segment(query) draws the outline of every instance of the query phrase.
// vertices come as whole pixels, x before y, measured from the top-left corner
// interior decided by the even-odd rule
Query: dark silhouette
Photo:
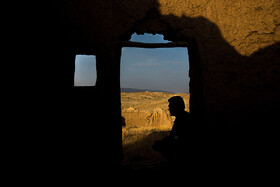
[[[183,99],[179,96],[174,96],[168,100],[169,102],[169,109],[171,116],[175,116],[176,118],[175,122],[169,135],[160,141],[155,141],[154,146],[153,144],[153,149],[161,153],[168,161],[173,163],[181,160],[180,157],[184,155],[182,147],[183,147],[191,136],[193,129],[191,122],[191,117],[189,113],[185,111],[185,104]]]

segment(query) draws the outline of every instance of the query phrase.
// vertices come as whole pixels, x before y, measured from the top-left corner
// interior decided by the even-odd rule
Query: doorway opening
[[[186,110],[189,111],[189,101],[190,97],[189,90],[189,60],[187,47],[155,48],[123,47],[121,61],[121,105],[123,121],[123,142],[124,164],[137,165],[143,162],[147,163],[165,163],[166,161],[159,153],[152,150],[152,146],[155,140],[159,140],[168,135],[173,125],[174,118],[170,116],[168,109],[168,99],[174,96],[181,96],[184,100],[186,106]],[[156,44],[169,44],[170,42],[163,39],[163,35],[155,35],[149,34],[139,35],[133,34],[130,41],[139,43],[139,46],[151,43]]]
[[[96,82],[96,60],[95,55],[76,55],[75,60],[75,68],[74,81],[74,85],[75,87],[84,86],[95,86]]]

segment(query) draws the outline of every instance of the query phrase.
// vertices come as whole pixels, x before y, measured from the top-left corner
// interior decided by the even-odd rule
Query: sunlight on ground
[[[123,153],[124,157],[122,161],[122,165],[134,168],[147,168],[154,167],[160,168],[168,162],[160,153],[153,150],[152,147],[155,141],[160,140],[169,135],[173,125],[175,118],[174,116],[170,116],[168,109],[168,99],[174,96],[181,96],[184,100],[186,106],[186,110],[189,111],[189,102],[190,94],[184,93],[174,93],[152,92],[137,92],[133,93],[121,93],[123,125],[122,132]]]
[[[168,162],[162,156],[162,155],[152,149],[152,146],[156,140],[160,140],[166,136],[169,135],[171,128],[163,127],[164,128],[134,127],[123,127],[123,148],[124,158],[122,164],[125,165],[140,165],[138,166],[145,164],[152,165],[161,164],[165,162]]]

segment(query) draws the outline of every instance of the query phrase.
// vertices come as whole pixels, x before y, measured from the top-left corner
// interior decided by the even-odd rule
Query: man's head
[[[181,98],[183,97],[177,96],[173,96],[175,97],[171,97],[168,101],[169,101],[169,109],[171,116],[175,116],[183,112],[185,108],[185,104],[183,99]]]

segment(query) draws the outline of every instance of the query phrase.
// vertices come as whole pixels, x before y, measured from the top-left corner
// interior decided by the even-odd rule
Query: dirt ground
[[[180,96],[184,99],[187,112],[189,109],[189,102],[190,94],[184,93],[171,93],[155,92],[147,92],[121,93],[122,109],[122,113],[123,117],[127,124],[122,128],[122,135],[123,151],[124,157],[121,164],[122,168],[128,168],[133,170],[152,169],[161,169],[167,165],[167,160],[159,153],[153,150],[152,146],[156,140],[160,140],[169,134],[173,125],[174,118],[171,117],[168,110],[168,99],[174,96]],[[161,110],[168,114],[167,117],[171,120],[164,120],[166,116],[162,115],[156,115],[157,119],[153,120],[150,119],[152,115],[151,114],[157,110]],[[152,123],[147,123],[152,121],[156,122],[158,119],[162,121],[161,125],[157,125]],[[131,111],[126,112],[128,108],[129,109],[133,109],[133,112]]]
[[[133,170],[152,169],[159,169],[166,166],[167,160],[159,153],[153,150],[152,146],[155,141],[163,138],[168,135],[170,131],[166,130],[154,129],[132,128],[127,129],[123,128],[123,150],[124,158],[121,164],[121,166],[125,168],[129,168]]]

